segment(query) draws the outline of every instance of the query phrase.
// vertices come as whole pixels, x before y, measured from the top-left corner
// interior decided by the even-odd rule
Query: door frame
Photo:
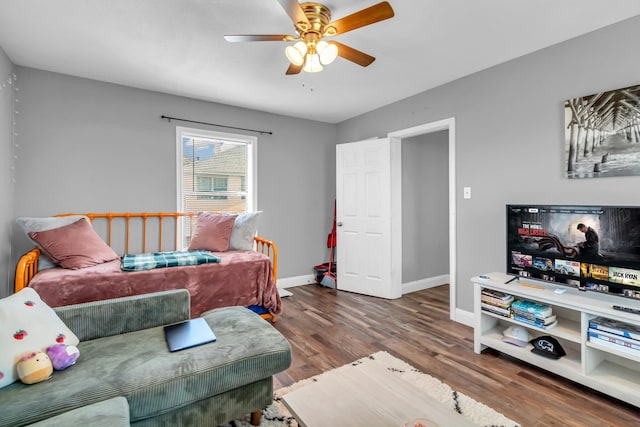
[[[392,221],[391,244],[392,272],[402,272],[402,164],[401,147],[402,139],[444,130],[448,130],[448,144],[449,178],[448,188],[449,192],[449,265],[450,299],[450,319],[456,321],[455,316],[457,304],[456,295],[456,252],[456,199],[455,124],[455,117],[449,118],[405,129],[391,132],[387,135],[390,140],[391,158],[391,215]],[[394,285],[402,287],[401,273],[394,278]]]

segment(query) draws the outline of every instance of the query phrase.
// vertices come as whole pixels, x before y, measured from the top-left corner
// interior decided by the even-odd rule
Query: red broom
[[[334,249],[337,245],[336,222],[336,204],[334,201],[334,211],[333,224],[332,229],[328,236],[327,241],[327,247],[330,248],[329,266],[327,272],[325,272],[320,284],[327,287],[334,288],[336,287],[336,275],[332,271],[333,266],[334,262]]]

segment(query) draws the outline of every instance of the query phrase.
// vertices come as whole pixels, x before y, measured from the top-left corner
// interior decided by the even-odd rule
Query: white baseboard
[[[465,311],[460,309],[456,309],[455,312],[455,319],[452,319],[457,322],[473,328],[474,326],[474,314],[473,312]]]
[[[305,285],[315,283],[315,277],[312,273],[308,275],[306,275],[284,278],[279,278],[277,281],[277,287],[282,289],[292,287]]]
[[[404,294],[434,287],[449,283],[449,275],[444,275],[401,284],[402,285],[402,293]],[[283,278],[278,279],[277,283],[277,287],[282,288],[286,288],[316,283],[314,274],[308,274],[310,275],[305,275]]]
[[[414,292],[446,284],[448,284],[450,280],[450,276],[448,275],[443,275],[419,280],[402,284],[402,294]],[[283,278],[278,279],[277,283],[277,287],[282,288],[286,288],[316,283],[314,274],[308,274],[310,275],[305,275]]]
[[[446,275],[437,276],[429,278],[421,279],[416,281],[404,283],[402,285],[402,295],[409,293],[431,288],[450,283],[450,277],[447,273]]]

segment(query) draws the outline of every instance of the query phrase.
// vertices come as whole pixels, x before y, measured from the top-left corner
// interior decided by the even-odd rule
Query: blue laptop
[[[165,336],[167,343],[170,352],[178,351],[216,341],[216,337],[212,330],[204,318],[196,318],[190,320],[170,325],[164,327]]]

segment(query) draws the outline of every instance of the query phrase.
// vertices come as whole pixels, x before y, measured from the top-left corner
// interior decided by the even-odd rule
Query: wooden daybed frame
[[[142,213],[110,213],[62,214],[58,216],[85,215],[92,223],[97,219],[106,221],[106,243],[111,247],[113,240],[114,224],[124,231],[124,252],[129,254],[129,249],[133,246],[132,242],[141,245],[141,252],[179,250],[181,247],[178,223],[184,218],[188,218],[193,225],[198,213],[167,212],[151,213],[144,212]],[[17,263],[14,285],[15,293],[26,287],[38,272],[39,257],[41,252],[39,248],[35,248],[22,256]],[[256,236],[254,240],[255,244],[254,250],[267,256],[271,261],[274,287],[277,279],[278,252],[276,244],[272,241]],[[171,248],[166,248],[166,229],[174,230],[173,244]],[[267,312],[259,314],[264,318],[275,322],[276,318],[272,313]],[[158,240],[156,244],[150,244],[149,239],[154,238],[153,229]],[[192,232],[195,227],[191,227]]]

